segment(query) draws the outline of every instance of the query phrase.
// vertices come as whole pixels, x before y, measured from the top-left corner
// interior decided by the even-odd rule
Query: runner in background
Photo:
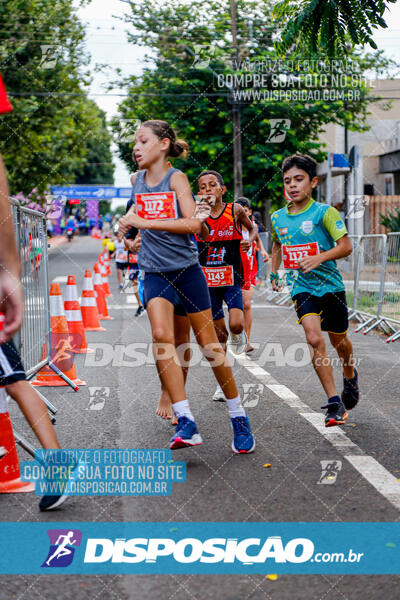
[[[211,206],[211,213],[205,222],[205,228],[202,234],[196,236],[199,254],[199,259],[205,273],[210,293],[214,326],[219,340],[225,351],[229,335],[225,322],[223,306],[224,301],[229,311],[230,348],[234,354],[240,354],[246,350],[248,343],[245,328],[242,292],[241,288],[244,284],[244,276],[241,251],[248,252],[257,236],[257,229],[246,215],[242,206],[234,203],[224,203],[223,198],[226,188],[221,174],[215,171],[205,171],[198,176],[199,200]],[[225,395],[218,385],[212,400],[219,401],[225,401]],[[248,239],[243,239],[242,228],[246,229],[249,233]]]
[[[117,240],[115,243],[115,258],[117,277],[120,289],[121,291],[124,286],[123,280],[126,272],[128,268],[128,252],[125,247],[122,234],[117,233]]]
[[[269,256],[264,247],[258,233],[257,234],[255,240],[247,252],[241,248],[241,253],[244,275],[244,283],[242,287],[243,304],[244,312],[244,327],[247,338],[247,342],[246,353],[251,353],[255,348],[250,344],[250,338],[252,323],[252,301],[256,284],[256,279],[258,271],[257,250],[263,258],[263,262],[268,262]],[[243,207],[247,217],[258,227],[252,218],[252,214],[251,203],[249,199],[245,197],[239,197],[235,202]],[[249,239],[249,233],[247,229],[242,230],[243,239]]]
[[[278,270],[282,260],[287,271],[286,279],[290,288],[299,322],[303,327],[310,349],[314,366],[328,399],[328,405],[321,407],[326,410],[325,423],[326,427],[344,424],[348,416],[347,410],[354,408],[359,399],[358,374],[355,368],[352,345],[347,335],[348,323],[348,312],[344,284],[335,260],[349,256],[353,249],[344,223],[336,209],[329,205],[316,202],[312,199],[312,192],[318,183],[316,160],[306,155],[294,155],[285,159],[282,165],[285,194],[292,200],[284,207],[272,214],[273,241],[271,281],[273,289],[279,290]],[[322,331],[327,331],[332,345],[335,349],[343,365],[343,389],[341,397],[337,394],[330,360],[328,356]]]
[[[232,450],[236,453],[248,453],[254,450],[255,445],[248,418],[242,405],[233,374],[222,347],[218,342],[210,308],[210,298],[205,278],[199,264],[197,250],[189,235],[204,233],[204,221],[210,212],[194,217],[195,207],[187,177],[181,172],[168,166],[168,156],[185,156],[189,150],[186,142],[176,139],[176,134],[169,124],[163,121],[155,120],[142,123],[136,134],[134,154],[140,170],[134,175],[133,190],[137,200],[139,194],[156,194],[159,200],[160,194],[172,192],[177,201],[173,214],[176,218],[144,218],[134,213],[134,206],[120,221],[123,233],[133,226],[141,230],[140,266],[145,272],[144,287],[147,310],[152,327],[153,345],[158,372],[162,381],[169,393],[178,422],[175,433],[170,442],[171,449],[201,444],[202,440],[186,397],[184,377],[175,346],[173,319],[175,294],[177,294],[187,314],[199,345],[205,357],[209,360],[218,381],[225,392],[234,435]],[[144,201],[144,215],[150,217],[148,212]],[[153,205],[150,198],[148,204]]]

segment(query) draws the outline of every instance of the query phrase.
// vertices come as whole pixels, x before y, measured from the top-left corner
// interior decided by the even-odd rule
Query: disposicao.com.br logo
[[[322,553],[314,553],[315,549],[313,541],[307,538],[294,538],[284,543],[281,536],[270,536],[265,539],[259,538],[248,538],[240,540],[236,538],[211,538],[203,540],[188,537],[178,540],[167,538],[118,538],[114,539],[102,538],[91,538],[87,540],[84,563],[156,563],[168,558],[181,564],[206,563],[210,564],[223,563],[227,564],[238,563],[245,565],[261,564],[267,562],[282,563],[331,562],[359,562],[364,554],[354,552],[351,548],[348,552]]]

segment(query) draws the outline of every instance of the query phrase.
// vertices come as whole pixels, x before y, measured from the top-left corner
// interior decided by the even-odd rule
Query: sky
[[[143,48],[137,48],[132,44],[128,44],[126,33],[129,26],[117,18],[130,13],[129,5],[121,0],[93,0],[89,5],[78,9],[78,16],[86,26],[87,36],[86,48],[91,57],[92,71],[96,64],[106,64],[109,68],[103,73],[93,73],[93,82],[91,86],[90,95],[106,113],[108,119],[117,113],[119,103],[123,99],[125,90],[120,88],[113,89],[110,93],[103,88],[111,80],[115,80],[115,69],[119,67],[124,75],[139,74],[143,67]],[[389,28],[377,30],[373,37],[379,48],[385,50],[387,55],[400,63],[400,0],[386,11],[385,18]],[[129,187],[129,175],[125,166],[118,157],[114,147],[114,161],[116,168],[114,175],[116,187]]]

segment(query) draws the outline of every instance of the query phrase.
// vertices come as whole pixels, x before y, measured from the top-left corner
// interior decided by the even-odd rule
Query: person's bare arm
[[[299,260],[298,262],[303,273],[307,273],[321,265],[323,262],[340,259],[348,256],[352,253],[353,249],[351,241],[347,235],[345,235],[338,240],[335,247],[329,250],[314,256],[309,256]]]
[[[5,169],[0,155],[0,266],[0,310],[5,316],[2,332],[0,330],[0,343],[3,343],[12,337],[18,330],[21,326],[23,313],[23,300],[20,279],[20,265],[15,241],[13,225],[9,202],[9,193],[7,179]]]
[[[272,248],[272,253],[271,270],[272,274],[277,274],[282,260],[282,255],[281,244],[274,240]],[[275,279],[272,282],[272,287],[275,291],[279,291],[279,280]]]
[[[163,231],[180,234],[198,234],[202,231],[203,221],[207,217],[201,218],[194,218],[195,206],[191,192],[189,181],[185,175],[181,172],[172,174],[171,181],[171,190],[175,191],[181,212],[183,216],[177,219],[159,219],[149,220],[139,217],[130,210],[125,216],[119,220],[123,236],[130,227],[135,227],[139,229],[147,229]]]
[[[243,251],[247,252],[256,238],[257,232],[257,227],[247,216],[242,206],[238,204],[234,204],[234,215],[236,222],[240,223],[249,233],[249,240],[242,240],[240,245]]]
[[[256,239],[256,246],[263,258],[263,262],[268,262],[269,260],[269,255],[265,249],[265,248],[258,233],[257,232]]]

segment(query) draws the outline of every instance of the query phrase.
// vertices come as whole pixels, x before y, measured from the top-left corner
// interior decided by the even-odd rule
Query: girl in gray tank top
[[[155,231],[147,229],[142,231],[141,236],[141,246],[139,254],[139,260],[140,268],[146,272],[162,272],[171,271],[188,267],[198,262],[198,255],[196,246],[188,233],[184,234],[178,234],[165,231]],[[137,172],[132,192],[133,196],[140,193],[150,193],[171,191],[171,186],[170,181],[173,173],[182,173],[176,169],[171,167],[158,185],[150,186],[145,182],[147,170],[141,170]],[[182,212],[178,201],[178,218],[182,218]]]
[[[119,222],[120,231],[124,236],[131,227],[139,229],[141,234],[141,246],[139,256],[139,266],[145,271],[144,292],[148,315],[151,323],[155,357],[159,374],[172,402],[172,407],[178,423],[169,445],[170,449],[195,446],[202,443],[186,394],[184,373],[174,343],[174,305],[178,297],[186,313],[201,350],[210,363],[216,378],[224,393],[232,425],[234,438],[231,447],[236,454],[253,452],[255,444],[248,418],[242,405],[231,367],[219,342],[212,319],[211,304],[207,283],[198,261],[197,251],[189,235],[209,236],[209,232],[204,222],[210,214],[202,211],[195,215],[195,206],[187,177],[181,172],[167,164],[168,156],[177,157],[187,153],[187,143],[177,139],[174,131],[168,123],[156,120],[143,122],[137,131],[133,153],[139,169],[132,181],[134,194],[171,191],[176,193],[178,208],[177,219],[144,219],[135,214],[133,206]]]

